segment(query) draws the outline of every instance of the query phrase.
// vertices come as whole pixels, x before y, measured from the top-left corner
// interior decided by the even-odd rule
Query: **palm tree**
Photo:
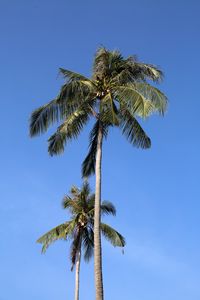
[[[49,245],[53,243],[54,241],[63,239],[66,240],[70,239],[72,241],[71,246],[71,252],[70,256],[71,264],[71,269],[72,271],[75,265],[76,270],[75,273],[75,300],[79,300],[79,280],[81,257],[82,249],[83,249],[85,261],[89,261],[93,254],[94,242],[94,207],[95,195],[90,193],[90,189],[89,185],[86,181],[81,188],[83,189],[78,189],[75,185],[71,189],[71,196],[68,195],[64,197],[63,202],[63,208],[69,210],[71,214],[71,220],[62,224],[57,226],[39,238],[37,242],[43,244],[42,250],[43,254],[45,252]],[[101,223],[100,227],[102,233],[107,240],[114,246],[125,247],[125,240],[123,236],[118,232],[114,229],[105,223]],[[112,203],[107,201],[103,201],[101,207],[101,215],[109,214],[114,215],[116,214],[116,210]]]
[[[87,177],[95,173],[96,177],[95,196],[94,237],[94,256],[95,272],[96,300],[103,300],[103,289],[102,266],[100,226],[101,220],[100,208],[101,204],[101,180],[102,146],[103,140],[107,137],[109,128],[115,126],[119,128],[132,145],[145,149],[151,147],[151,141],[139,123],[137,118],[145,118],[149,116],[153,113],[158,113],[164,115],[167,105],[167,98],[159,89],[149,83],[149,80],[159,84],[163,76],[162,71],[153,65],[140,62],[133,56],[125,58],[117,51],[110,51],[104,48],[99,48],[94,59],[92,77],[88,78],[80,74],[60,68],[60,72],[64,76],[65,82],[59,94],[55,99],[33,111],[30,122],[30,134],[32,137],[44,132],[54,123],[60,122],[56,132],[48,139],[48,150],[50,155],[57,155],[64,151],[65,145],[71,140],[77,137],[92,117],[95,122],[90,134],[89,152],[84,161],[82,167],[82,171],[83,177]]]

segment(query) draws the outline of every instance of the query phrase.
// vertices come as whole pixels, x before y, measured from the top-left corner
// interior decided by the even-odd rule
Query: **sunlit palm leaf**
[[[72,232],[75,226],[76,225],[72,222],[74,221],[71,221],[57,226],[45,234],[37,240],[37,242],[42,244],[43,245],[42,250],[43,253],[45,253],[50,244],[51,244],[57,240],[64,239],[66,239],[69,234],[70,236]]]
[[[148,117],[152,112],[156,110],[153,103],[146,98],[145,97],[140,91],[136,89],[134,84],[128,84],[124,86],[120,86],[115,89],[116,98],[119,99],[120,104],[122,108],[125,107],[134,115],[140,116],[144,118]]]
[[[102,123],[106,124],[110,126],[116,125],[117,126],[119,125],[118,114],[118,110],[116,106],[114,101],[114,97],[112,95],[110,91],[101,101],[100,106],[100,118],[102,122]]]
[[[165,111],[166,113],[167,105],[167,98],[160,90],[153,86],[147,83],[135,83],[134,85],[136,90],[140,93],[148,100],[152,103],[154,107],[154,111],[158,111],[160,114],[164,115]]]

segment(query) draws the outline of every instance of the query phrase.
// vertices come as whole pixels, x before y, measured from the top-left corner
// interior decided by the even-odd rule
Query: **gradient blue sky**
[[[87,150],[89,126],[77,141],[70,144],[64,155],[52,158],[48,157],[46,141],[51,131],[46,135],[33,139],[28,137],[28,119],[32,110],[51,99],[58,93],[62,80],[57,77],[59,66],[90,75],[93,54],[99,45],[121,50],[124,55],[137,54],[142,61],[156,64],[162,67],[165,73],[165,81],[160,87],[168,96],[170,103],[168,112],[164,118],[154,116],[143,124],[152,139],[152,148],[147,151],[138,150],[129,145],[118,130],[113,130],[112,134],[104,146],[103,167],[103,198],[114,202],[118,211],[117,218],[105,219],[123,233],[128,241],[124,256],[119,249],[112,248],[107,242],[103,243],[105,296],[106,300],[136,299],[141,300],[200,300],[200,254],[199,229],[200,225],[199,158],[200,143],[199,138],[199,64],[200,2],[195,0],[185,1],[132,0],[117,1],[17,0],[0,0],[0,52],[0,96],[1,102],[0,119],[1,125],[0,136],[1,178],[0,225],[1,243],[0,253],[1,265],[1,300],[37,300],[73,299],[74,274],[70,272],[68,246],[65,242],[58,243],[51,247],[45,256],[40,256],[40,246],[35,243],[37,238],[52,227],[66,220],[68,216],[61,208],[60,201],[72,184],[81,185],[80,166]],[[87,300],[94,299],[93,263],[88,265],[82,264],[81,283],[81,299]]]

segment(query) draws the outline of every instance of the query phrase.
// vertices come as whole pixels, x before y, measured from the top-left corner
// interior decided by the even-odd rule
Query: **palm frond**
[[[77,256],[81,248],[82,231],[82,230],[77,229],[75,234],[74,235],[73,240],[71,246],[71,251],[70,255],[71,263],[71,270],[72,272],[77,259]]]
[[[102,201],[101,208],[101,214],[104,215],[111,215],[115,216],[116,214],[116,209],[115,207],[111,202],[107,201]]]
[[[65,69],[63,68],[59,68],[60,75],[61,74],[63,75],[65,79],[72,80],[81,80],[88,81],[90,82],[91,80],[83,75],[70,70]]]
[[[160,114],[164,115],[165,111],[166,113],[167,105],[168,101],[166,96],[157,88],[147,83],[135,83],[134,85],[136,90],[140,93],[148,100],[152,103],[154,107],[154,111],[158,111]]]
[[[110,91],[101,101],[100,104],[100,118],[102,122],[103,123],[109,125],[107,126],[111,126],[115,125],[117,126],[119,125],[118,114],[118,110],[116,106],[114,101],[114,97],[112,95]]]
[[[101,231],[103,235],[113,246],[124,247],[125,245],[125,238],[118,232],[114,229],[108,225],[103,223],[101,223]]]
[[[30,132],[31,138],[42,133],[46,132],[50,125],[52,125],[57,122],[66,118],[67,118],[74,113],[83,106],[87,107],[92,104],[93,98],[95,97],[96,93],[92,87],[92,84],[91,86],[81,81],[76,81],[78,82],[73,82],[63,85],[61,89],[60,93],[57,98],[44,105],[33,111],[31,115],[30,122]]]
[[[51,230],[46,233],[37,240],[37,243],[41,243],[43,245],[42,249],[42,253],[45,253],[47,249],[49,246],[50,245],[57,240],[66,239],[71,233],[74,228],[75,223],[74,225],[73,221],[68,221],[70,222],[67,222],[57,226]]]
[[[108,83],[113,78],[120,72],[121,72],[124,64],[124,60],[123,57],[120,52],[116,50],[112,51],[110,51],[103,47],[102,47],[97,50],[94,61],[93,68],[93,77],[97,80],[102,79],[104,78]]]
[[[96,155],[97,148],[98,132],[100,124],[99,120],[97,120],[90,134],[90,138],[89,139],[90,141],[89,146],[89,150],[88,154],[82,164],[82,176],[86,178],[95,173],[95,169]]]
[[[134,82],[135,80],[132,75],[129,69],[125,67],[121,69],[120,72],[116,73],[114,77],[110,79],[110,83],[111,87],[114,87],[128,84],[129,83]]]
[[[151,141],[150,139],[142,128],[138,121],[136,119],[127,109],[123,109],[123,110],[121,113],[121,121],[120,126],[122,130],[122,132],[126,137],[129,142],[135,146],[141,148],[145,149],[151,147]]]
[[[66,209],[71,210],[69,211],[73,214],[71,215],[76,215],[80,213],[81,213],[82,209],[82,206],[81,208],[79,201],[78,203],[79,195],[75,196],[77,197],[72,199],[70,196],[66,195],[67,196],[64,196],[62,204],[63,208]]]
[[[68,195],[64,196],[62,203],[63,208],[65,209],[69,209],[72,214],[75,215],[83,213],[87,213],[88,209],[88,203],[91,196],[90,191],[90,187],[88,182],[86,181],[85,181],[80,189],[75,186],[72,186],[71,191],[70,189],[71,197]]]
[[[72,91],[76,92],[80,90],[83,94],[81,95],[88,96],[88,94],[92,94],[96,93],[96,89],[97,87],[95,83],[95,82],[83,75],[72,71],[61,68],[60,67],[60,72],[64,77],[68,81],[72,84],[65,87],[70,86]],[[87,89],[84,89],[85,88]]]
[[[95,199],[95,194],[93,193],[94,194],[90,194],[88,198],[87,204],[88,210],[88,214],[89,216],[93,216],[94,215],[90,213],[92,213],[94,209]]]
[[[84,126],[88,122],[89,118],[89,113],[91,112],[84,108],[79,107],[75,112],[74,112],[69,116],[67,118],[62,124],[62,125],[58,127],[57,131],[49,138],[48,143],[49,141],[48,149],[49,153],[51,156],[59,154],[63,152],[66,144],[67,142],[68,141],[74,138],[77,138]]]
[[[44,132],[48,129],[50,125],[54,124],[54,123],[59,121],[60,115],[60,107],[57,101],[57,99],[55,99],[49,102],[49,103],[42,106],[32,112],[30,120],[30,136],[33,137],[40,134]]]
[[[138,61],[136,56],[130,56],[127,58],[123,57],[120,52],[116,51],[110,51],[104,48],[100,48],[97,52],[95,57],[93,69],[95,78],[108,78],[111,85],[121,85],[129,83],[138,82],[143,82],[149,79],[150,80],[157,82],[161,81],[163,77],[162,71],[156,66],[152,64],[147,64]]]
[[[163,78],[163,72],[156,66],[152,64],[148,64],[136,61],[135,61],[133,65],[133,66],[137,72],[138,78],[141,79],[146,80],[144,79],[149,79],[155,82],[158,82],[162,80]]]
[[[73,196],[74,197],[78,197],[78,196],[80,192],[80,190],[77,186],[73,185],[70,190],[70,192]]]
[[[84,250],[84,258],[87,263],[91,258],[93,256],[94,246],[94,233],[92,228],[85,228],[83,232],[82,242]]]
[[[104,137],[108,136],[107,135],[108,129],[107,125],[103,124],[100,120],[97,120],[90,134],[90,139],[89,137],[90,142],[89,146],[89,150],[88,154],[82,164],[82,176],[86,178],[95,173],[96,154],[97,149],[98,135],[99,127],[102,126],[103,134]]]
[[[106,50],[106,48],[102,47],[98,49],[95,55],[93,67],[93,71],[94,77],[96,80],[104,78],[102,77],[105,76],[107,67],[108,66],[109,56],[109,51]]]
[[[76,107],[74,108],[76,109],[81,104],[92,99],[96,96],[97,90],[94,83],[92,81],[84,80],[71,80],[63,85],[57,98],[59,104],[66,105],[67,109],[69,105]]]
[[[148,64],[141,62],[139,62],[136,56],[137,55],[131,55],[133,56],[129,56],[126,60],[125,58],[123,62],[122,71],[117,73],[119,74],[121,78],[121,82],[126,83],[140,82],[144,82],[147,80],[151,80],[155,82],[158,82],[162,80],[163,76],[163,74],[161,70],[156,66],[152,64]]]
[[[103,200],[101,206],[101,214],[102,216],[107,215],[111,215],[115,216],[116,214],[116,209],[114,205],[111,202]],[[92,218],[94,217],[94,211],[95,197],[95,193],[88,198],[87,204],[88,210],[87,214]]]
[[[136,89],[134,84],[128,84],[123,86],[119,86],[115,88],[115,96],[119,101],[121,107],[125,107],[130,111],[132,115],[137,115],[144,118],[148,117],[152,112],[156,110],[154,105],[152,102],[145,98],[145,97],[140,91]]]
[[[81,189],[81,194],[85,197],[83,198],[88,199],[89,196],[91,191],[90,186],[88,182],[89,181],[84,181],[84,182]]]

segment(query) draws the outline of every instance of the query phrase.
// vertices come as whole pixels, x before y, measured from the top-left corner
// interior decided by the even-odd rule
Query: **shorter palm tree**
[[[75,300],[79,300],[79,279],[81,258],[81,254],[83,250],[85,262],[88,262],[93,255],[94,243],[94,212],[95,194],[91,194],[89,185],[86,181],[80,189],[73,185],[70,191],[70,195],[65,196],[63,200],[63,208],[69,210],[71,214],[71,220],[60,225],[59,225],[48,232],[38,239],[37,242],[43,244],[42,252],[45,253],[49,245],[58,240],[71,240],[71,250],[70,254],[71,266],[71,272],[75,268]],[[125,245],[125,239],[120,233],[105,223],[101,223],[101,230],[102,234],[113,246],[124,247]],[[108,201],[103,201],[101,205],[101,215],[116,215],[116,210],[113,204]]]

